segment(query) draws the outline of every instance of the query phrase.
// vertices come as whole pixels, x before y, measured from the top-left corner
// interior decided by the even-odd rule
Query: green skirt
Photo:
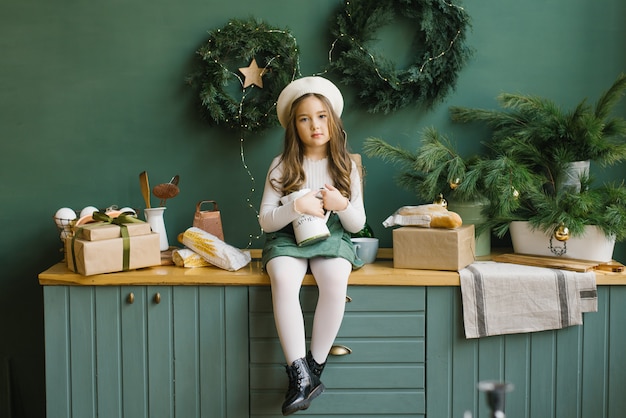
[[[282,229],[275,232],[266,234],[266,240],[262,254],[262,264],[264,268],[268,261],[275,257],[284,256],[288,256],[298,258],[305,258],[324,257],[333,258],[340,257],[346,259],[353,265],[353,270],[363,266],[363,262],[355,256],[355,252],[350,233],[344,230],[339,219],[338,215],[333,213],[328,220],[327,225],[331,234],[327,239],[316,242],[310,245],[301,247],[296,244],[293,228],[291,223]]]

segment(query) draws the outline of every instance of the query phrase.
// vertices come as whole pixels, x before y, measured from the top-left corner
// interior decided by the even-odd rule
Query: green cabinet
[[[391,417],[457,418],[469,410],[475,418],[489,417],[484,394],[477,392],[476,383],[482,380],[506,380],[516,385],[514,391],[507,395],[507,417],[592,417],[619,418],[626,409],[626,400],[622,389],[626,383],[626,325],[626,286],[602,286],[598,288],[599,312],[584,314],[584,325],[558,330],[466,340],[463,333],[462,306],[458,287],[349,286],[345,317],[336,342],[338,355],[330,356],[323,378],[328,390],[300,415],[318,418]],[[44,286],[47,418],[149,418],[259,418],[278,417],[287,385],[283,354],[275,330],[269,286],[60,286]],[[301,298],[309,335],[317,297],[316,286],[304,286]]]
[[[248,415],[248,378],[247,289],[242,287],[152,286],[44,286],[45,315],[47,418],[125,417],[129,418],[154,417],[219,417],[240,418]]]
[[[626,347],[626,286],[598,286],[598,312],[584,313],[583,325],[548,331],[498,336],[467,340],[464,336],[460,287],[429,287],[427,294],[427,411],[429,417],[446,418],[462,417],[469,410],[474,418],[486,418],[490,416],[484,394],[475,389],[477,382],[485,380],[509,381],[516,388],[506,395],[506,418],[540,417],[545,418],[620,418],[625,416],[626,358],[623,351]]]
[[[348,290],[348,298],[344,319],[335,344],[337,355],[330,355],[323,377],[327,389],[302,415],[336,417],[424,417],[425,411],[425,287],[399,287],[351,286]],[[284,369],[285,361],[275,329],[271,300],[271,290],[267,287],[251,287],[250,292],[250,417],[281,417],[280,409],[287,386],[287,377]],[[312,319],[317,299],[317,287],[303,287],[301,297],[308,337],[311,333]]]

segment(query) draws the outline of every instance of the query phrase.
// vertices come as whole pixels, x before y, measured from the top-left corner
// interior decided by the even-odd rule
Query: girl
[[[361,266],[355,257],[350,234],[362,230],[366,220],[362,196],[360,176],[355,164],[349,157],[346,135],[340,118],[343,108],[343,98],[337,87],[326,79],[319,77],[304,77],[290,83],[280,94],[277,103],[278,118],[285,131],[283,153],[272,161],[266,180],[259,215],[260,226],[266,233],[266,242],[261,260],[270,277],[275,321],[278,334],[286,360],[289,385],[282,411],[284,416],[308,408],[311,401],[322,393],[325,387],[320,379],[326,360],[343,318],[348,280],[352,268]],[[305,246],[297,246],[291,223],[303,214],[324,218],[326,210],[332,212],[327,224],[331,234],[327,239]],[[306,349],[304,321],[299,299],[299,294],[303,279],[309,267],[318,285],[319,297],[314,316],[309,352]],[[309,192],[282,205],[281,197],[309,188]]]

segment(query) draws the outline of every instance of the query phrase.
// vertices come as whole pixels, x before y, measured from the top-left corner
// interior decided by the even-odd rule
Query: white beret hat
[[[304,95],[311,93],[315,93],[325,96],[331,104],[333,109],[337,116],[341,116],[344,103],[342,95],[339,89],[330,81],[322,77],[316,76],[310,76],[294,80],[283,89],[278,98],[276,108],[279,121],[284,128],[288,121],[289,114],[293,102]]]

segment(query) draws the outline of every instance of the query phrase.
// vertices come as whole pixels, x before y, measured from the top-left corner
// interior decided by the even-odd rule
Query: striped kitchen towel
[[[492,262],[475,262],[460,272],[464,322],[466,338],[476,338],[494,335],[521,333],[563,328],[569,326],[582,324],[582,312],[597,312],[597,296],[595,272],[584,273],[513,264]]]

